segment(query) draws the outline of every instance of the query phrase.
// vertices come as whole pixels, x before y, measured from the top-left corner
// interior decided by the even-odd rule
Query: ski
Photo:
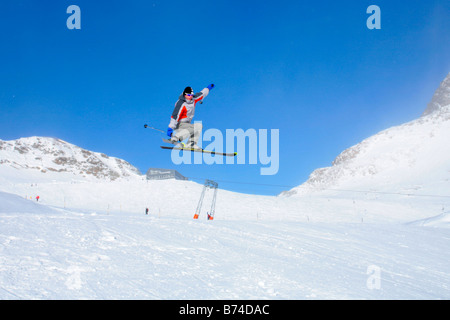
[[[179,141],[173,141],[168,139],[162,138],[163,142],[167,143],[180,147],[185,147],[185,144],[183,142]]]
[[[209,154],[226,156],[230,156],[232,157],[237,155],[237,152],[231,153],[225,153],[213,151],[202,149],[191,148],[187,147],[171,146],[161,146],[162,149],[177,150],[189,151],[194,152],[209,153]]]

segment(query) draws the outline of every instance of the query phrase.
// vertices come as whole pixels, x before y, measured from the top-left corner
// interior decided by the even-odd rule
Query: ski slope
[[[0,299],[446,299],[450,298],[449,250],[450,238],[449,219],[447,215],[435,219],[433,228],[425,226],[429,220],[411,223],[329,223],[255,219],[193,220],[191,216],[160,216],[153,214],[64,209],[47,206],[0,191]],[[374,276],[376,286],[371,285]],[[379,270],[375,275],[371,270]]]

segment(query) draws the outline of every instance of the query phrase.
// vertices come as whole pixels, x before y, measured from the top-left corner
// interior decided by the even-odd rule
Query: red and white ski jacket
[[[202,101],[209,93],[209,88],[205,88],[199,92],[194,94],[193,99],[189,101],[185,99],[183,93],[179,98],[175,105],[175,107],[170,120],[169,127],[175,130],[181,122],[186,123],[191,123],[194,116],[196,103]]]

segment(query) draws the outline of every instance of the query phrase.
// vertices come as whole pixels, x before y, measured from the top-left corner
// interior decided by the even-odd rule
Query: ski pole
[[[147,128],[152,129],[163,133],[167,133],[166,132],[160,129],[155,128],[147,125],[148,124],[144,124],[144,128]]]

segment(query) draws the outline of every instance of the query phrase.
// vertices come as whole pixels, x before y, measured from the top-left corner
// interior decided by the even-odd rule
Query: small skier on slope
[[[186,87],[176,103],[171,118],[168,128],[167,134],[170,138],[170,141],[175,144],[189,138],[187,144],[187,148],[202,149],[197,145],[199,137],[202,130],[202,125],[199,123],[192,124],[191,122],[194,116],[196,104],[204,99],[214,87],[214,84],[211,84],[199,92],[194,94],[192,87]]]

